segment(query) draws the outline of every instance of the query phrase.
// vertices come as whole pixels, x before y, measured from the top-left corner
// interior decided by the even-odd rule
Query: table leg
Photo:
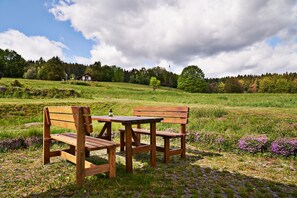
[[[126,140],[126,144],[125,142],[126,148],[126,172],[131,173],[133,172],[132,159],[133,150],[132,149],[132,126],[130,124],[126,124],[125,126]]]
[[[111,130],[112,126],[111,128],[111,122],[106,122],[107,132],[107,140],[111,141]]]
[[[154,122],[150,123],[150,143],[151,147],[150,158],[150,162],[152,167],[156,167],[156,124],[157,123]]]

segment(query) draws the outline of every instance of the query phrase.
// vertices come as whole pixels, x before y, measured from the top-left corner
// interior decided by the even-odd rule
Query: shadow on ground
[[[62,172],[63,178],[71,174],[74,178],[66,184],[60,183],[56,184],[54,180],[50,186],[46,180],[41,182],[48,185],[48,189],[40,193],[30,193],[27,197],[51,197],[55,196],[60,197],[143,197],[297,197],[297,186],[284,184],[248,176],[242,174],[225,171],[216,170],[206,167],[201,167],[195,163],[205,157],[218,157],[222,155],[220,154],[195,150],[188,150],[188,156],[186,160],[181,160],[179,156],[175,156],[171,158],[171,162],[167,164],[162,163],[163,158],[162,154],[158,153],[158,157],[157,168],[151,168],[148,163],[149,161],[149,154],[143,154],[134,156],[134,174],[129,174],[125,172],[124,157],[124,152],[117,153],[117,177],[110,180],[104,174],[88,177],[83,187],[79,188],[75,185],[74,172],[66,171]],[[68,167],[69,162],[64,162]],[[51,164],[45,166],[50,168]],[[98,159],[92,158],[96,161]]]

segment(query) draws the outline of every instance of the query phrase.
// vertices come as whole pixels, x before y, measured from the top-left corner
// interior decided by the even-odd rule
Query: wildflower
[[[282,138],[278,138],[280,139],[277,139],[271,143],[271,147],[270,148],[271,152],[284,156],[296,155],[297,149],[297,139]]]
[[[268,139],[266,135],[263,135],[259,136],[247,136],[243,137],[238,140],[238,146],[240,149],[248,151],[252,153],[263,151],[263,150],[266,145],[268,141]]]

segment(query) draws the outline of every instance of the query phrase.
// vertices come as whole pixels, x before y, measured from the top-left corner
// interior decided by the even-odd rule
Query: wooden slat
[[[51,138],[55,140],[63,142],[71,145],[76,146],[76,138],[71,138],[67,136],[66,136],[63,134],[55,134],[51,135]]]
[[[67,122],[55,120],[51,120],[51,125],[54,126],[60,127],[63,128],[75,130],[77,129],[76,124],[71,122]]]
[[[160,122],[165,123],[180,124],[187,124],[188,123],[188,119],[186,118],[181,118],[183,119],[177,118],[165,118]]]
[[[66,106],[49,106],[48,109],[50,113],[54,113],[54,112],[70,114],[75,113],[73,112],[73,108],[74,108],[76,107]]]
[[[85,176],[89,176],[101,173],[108,172],[109,172],[109,164],[103,164],[101,165],[97,165],[89,168],[85,168]]]
[[[53,120],[57,120],[62,121],[73,122],[74,124],[75,120],[75,115],[71,114],[62,114],[54,113],[50,113],[50,119]]]
[[[172,132],[164,131],[156,131],[156,136],[167,137],[180,137],[185,135],[186,134]],[[146,135],[149,135],[150,133],[150,131],[146,129],[141,129],[133,128],[134,133],[138,133]],[[126,132],[122,129],[120,129],[120,132],[123,132],[121,133]]]
[[[176,111],[180,112],[185,111],[183,112],[187,112],[189,111],[189,107],[183,106],[162,106],[158,107],[154,106],[142,106],[133,108],[135,111],[150,111],[157,112],[168,111],[168,112],[172,111],[176,112]]]
[[[115,147],[119,146],[119,143],[114,142],[98,138],[90,137],[91,136],[86,136],[85,145],[86,149],[92,151],[92,150],[96,150],[108,148]],[[75,133],[65,133],[61,134],[54,134],[52,135],[52,139],[54,139],[71,145],[76,146],[76,142],[77,134]]]
[[[172,155],[177,155],[182,153],[182,149],[171,149],[170,151],[169,149],[169,153],[170,157]]]
[[[166,118],[164,117],[181,118],[186,118],[188,117],[188,113],[186,112],[172,111],[168,112],[162,111],[158,111],[154,112],[150,111],[138,111],[134,110],[133,113],[134,116],[148,116],[157,117],[161,117]]]
[[[143,152],[147,152],[151,151],[151,146],[149,145],[140,145],[142,146],[138,146],[132,149],[133,150],[133,154],[135,154]]]
[[[85,129],[87,133],[91,133],[93,132],[92,121],[90,114],[91,114],[90,112],[90,108],[88,107],[83,107],[84,120],[85,124]]]

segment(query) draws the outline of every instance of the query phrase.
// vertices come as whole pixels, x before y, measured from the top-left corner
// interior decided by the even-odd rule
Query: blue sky
[[[187,65],[198,65],[204,72],[206,77],[217,77],[253,74],[297,72],[297,0],[291,0],[282,1],[276,0],[247,0],[232,1],[228,0],[157,0],[143,1],[127,0],[123,1],[111,0],[0,0],[0,49],[13,49],[28,60],[35,60],[42,57],[46,60],[54,56],[59,56],[63,61],[83,63],[87,65],[99,61],[104,65],[116,65],[125,69],[160,66],[170,70],[179,74]]]
[[[65,44],[68,47],[64,50],[67,60],[71,60],[71,57],[76,56],[82,56],[90,59],[90,51],[93,45],[93,41],[89,39],[84,38],[82,34],[74,30],[71,26],[70,21],[59,21],[55,19],[54,15],[49,12],[49,8],[45,3],[51,3],[50,1],[34,0],[0,0],[0,32],[4,32],[10,29],[18,30],[28,36],[45,36],[50,40],[59,41]]]

